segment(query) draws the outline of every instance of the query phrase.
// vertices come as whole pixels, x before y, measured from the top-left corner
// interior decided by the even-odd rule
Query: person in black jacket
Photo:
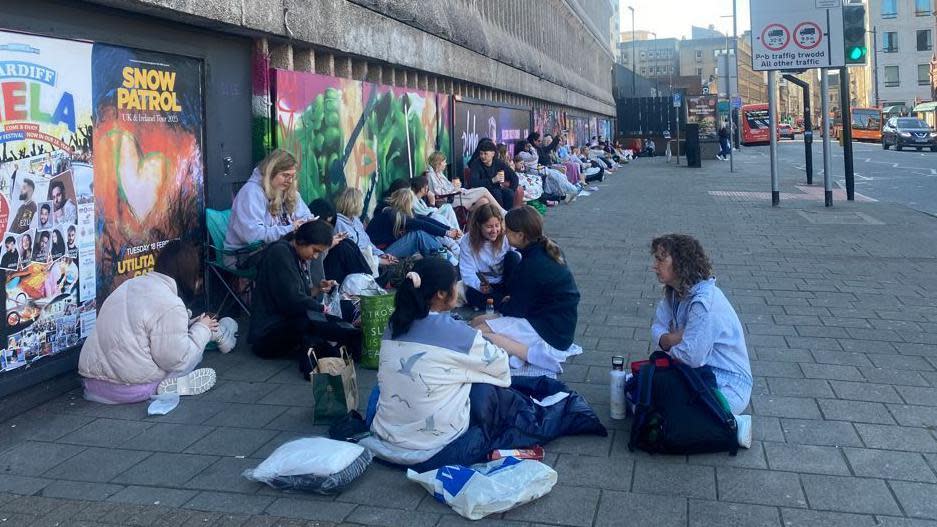
[[[336,342],[347,346],[353,355],[360,354],[361,330],[341,321],[339,313],[331,314],[317,298],[320,293],[327,293],[338,284],[326,279],[313,284],[310,278],[309,262],[327,252],[333,241],[333,228],[323,220],[306,222],[293,232],[266,247],[259,261],[252,298],[252,310],[248,340],[255,354],[263,358],[299,358],[303,366],[307,349]]]
[[[509,243],[521,252],[521,260],[509,277],[506,295],[501,306],[501,316],[482,315],[471,322],[488,340],[506,350],[511,356],[512,376],[543,375],[553,377],[562,372],[561,364],[569,357],[581,353],[582,349],[573,342],[577,321],[577,311],[580,293],[559,247],[543,234],[543,219],[533,207],[525,206],[509,211],[505,218],[506,232]]]
[[[462,234],[458,229],[454,229],[430,218],[416,217],[413,212],[414,195],[408,187],[395,191],[388,199],[388,206],[375,215],[365,230],[375,247],[398,258],[402,258],[414,255],[431,256],[442,255],[446,257],[454,264],[459,264],[454,254],[449,253],[440,240],[444,238],[458,240]]]
[[[515,193],[519,186],[517,174],[503,161],[496,158],[497,147],[491,139],[483,138],[479,143],[468,166],[471,172],[470,180],[472,187],[485,187],[505,210],[511,209],[514,204]]]
[[[371,274],[372,270],[355,243],[347,239],[348,235],[345,231],[334,235],[331,248],[325,253],[324,258],[320,257],[324,279],[333,280],[339,284],[343,283],[346,277],[351,274]],[[309,203],[310,212],[334,228],[337,214],[335,207],[328,201],[322,198],[318,198]]]

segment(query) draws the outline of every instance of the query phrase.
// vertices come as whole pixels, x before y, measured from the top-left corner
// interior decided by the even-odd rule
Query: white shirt
[[[490,242],[486,240],[479,253],[475,253],[470,242],[471,234],[467,234],[460,240],[460,255],[459,266],[463,284],[476,290],[480,290],[481,283],[476,273],[482,272],[491,284],[497,284],[503,281],[503,269],[505,256],[511,249],[506,236],[504,236],[501,246],[497,248]]]

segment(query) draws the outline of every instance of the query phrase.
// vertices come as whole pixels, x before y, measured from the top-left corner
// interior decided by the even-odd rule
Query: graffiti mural
[[[526,138],[529,133],[531,124],[531,112],[527,110],[483,105],[456,101],[454,108],[454,115],[455,159],[451,161],[456,174],[461,174],[471,157],[480,139],[488,137],[498,143],[506,144],[510,155],[513,156],[516,143]]]
[[[555,136],[560,133],[564,128],[565,113],[557,110],[538,109],[533,111],[534,117],[534,130],[542,134],[549,134]]]
[[[365,195],[365,213],[373,211],[378,198],[394,180],[419,175],[424,171],[427,157],[435,149],[450,155],[450,125],[448,96],[408,88],[394,87],[309,73],[276,70],[274,74],[274,107],[276,144],[294,154],[301,164],[298,174],[301,195],[306,203],[320,197],[330,197],[347,186],[359,188]]]
[[[577,146],[587,145],[592,136],[597,134],[592,133],[590,118],[583,116],[579,116],[571,114],[567,114],[566,121],[567,121],[568,137],[569,144]]]

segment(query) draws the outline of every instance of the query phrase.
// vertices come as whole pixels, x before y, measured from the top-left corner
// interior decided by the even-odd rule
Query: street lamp
[[[658,37],[656,33],[650,31],[647,33],[654,36],[653,42],[652,49],[654,53],[654,64],[655,88],[658,97],[660,96],[659,91],[659,62],[658,64],[659,56],[659,52],[657,44]]]
[[[631,12],[632,22],[632,88],[632,97],[636,97],[636,72],[635,49],[635,11],[632,6],[628,6],[628,8]]]

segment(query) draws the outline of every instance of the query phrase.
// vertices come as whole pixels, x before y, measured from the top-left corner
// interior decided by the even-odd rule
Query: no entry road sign
[[[750,0],[752,36],[753,69],[757,71],[784,70],[799,70],[815,68],[836,68],[844,66],[843,21],[841,0]]]

